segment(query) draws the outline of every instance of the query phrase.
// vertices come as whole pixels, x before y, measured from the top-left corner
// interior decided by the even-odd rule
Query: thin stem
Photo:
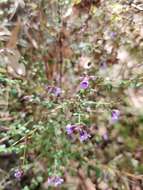
[[[78,122],[80,125],[81,121],[81,116],[79,112],[78,117]]]
[[[25,164],[26,156],[27,144],[27,136],[25,139],[25,144],[23,156],[23,165],[22,163],[23,167]]]
[[[62,74],[63,60],[63,55],[62,48],[63,50],[62,36],[62,31],[60,31],[59,36],[58,42],[59,44],[59,61],[58,59],[59,63],[58,62],[59,66],[59,72],[60,76],[59,81],[59,85],[62,89],[62,78],[63,72]],[[60,0],[58,2],[58,10],[59,24],[62,22],[61,17],[61,9]]]

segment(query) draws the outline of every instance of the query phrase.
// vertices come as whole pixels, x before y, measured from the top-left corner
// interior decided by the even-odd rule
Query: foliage
[[[111,0],[46,0],[33,1],[27,0],[18,0],[14,1],[4,0],[0,2],[0,20],[1,24],[0,31],[0,125],[0,189],[20,189],[24,190],[49,189],[58,186],[62,189],[113,190],[127,190],[142,189],[143,185],[143,132],[142,126],[143,120],[143,89],[142,56],[143,45],[142,41],[143,35],[143,29],[142,6],[141,2],[121,0],[117,1]]]

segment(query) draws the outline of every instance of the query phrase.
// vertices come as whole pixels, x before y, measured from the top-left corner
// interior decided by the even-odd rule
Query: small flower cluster
[[[113,31],[109,33],[110,36],[113,40],[117,35],[117,33]]]
[[[95,77],[93,76],[86,76],[81,78],[82,80],[80,83],[80,88],[83,89],[87,89],[89,86],[89,80],[95,80]]]
[[[119,110],[115,109],[113,111],[112,109],[111,116],[112,123],[118,122],[117,121],[119,120],[120,112]]]
[[[51,176],[53,177],[49,177],[48,180],[48,185],[51,186],[56,187],[60,185],[64,182],[64,179],[58,176]]]
[[[87,140],[91,137],[90,134],[88,134],[86,130],[80,130],[80,141],[82,142]]]
[[[19,169],[16,169],[14,172],[14,177],[19,181],[20,181],[23,175],[23,170]]]
[[[83,89],[87,89],[89,86],[89,80],[86,76],[81,82],[80,84],[80,88]]]
[[[87,140],[91,137],[89,133],[84,129],[80,128],[82,127],[78,125],[74,125],[68,124],[66,127],[66,131],[69,136],[71,136],[76,130],[79,134],[79,138],[80,142],[86,141]]]
[[[52,86],[46,86],[45,89],[49,92],[47,93],[53,94],[57,97],[61,95],[62,91],[61,88]]]

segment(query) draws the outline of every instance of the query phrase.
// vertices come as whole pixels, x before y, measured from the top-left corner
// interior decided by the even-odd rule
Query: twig
[[[85,23],[78,28],[74,29],[71,31],[71,35],[72,35],[78,32],[79,33],[81,33],[85,31],[83,30],[88,28],[88,24],[89,20],[93,17],[89,14],[85,21],[83,22]]]
[[[35,128],[35,129],[31,131],[25,136],[20,139],[11,145],[11,146],[15,146],[16,145],[27,138],[29,138],[29,136],[30,136],[39,129],[37,128]]]
[[[2,144],[9,139],[9,137],[5,137],[1,139],[0,140],[0,144]]]
[[[59,51],[60,49],[59,56],[59,68],[60,66],[59,70],[60,76],[59,82],[59,86],[62,87],[62,74],[63,60],[63,51],[62,53],[63,49],[62,34],[62,29],[59,34],[59,40],[58,38],[59,48],[60,46]],[[61,10],[60,3],[58,3],[58,11],[59,23],[61,23],[62,22],[61,17]]]
[[[137,4],[132,3],[131,6],[139,10],[139,11],[143,11],[143,4],[135,5]]]
[[[11,121],[15,119],[15,117],[2,117],[4,118],[0,118],[0,121]]]
[[[90,160],[90,161],[86,159],[83,159],[90,164],[98,165],[99,167],[105,170],[109,170],[112,171],[120,176],[126,175],[124,176],[129,177],[136,180],[142,180],[143,182],[143,175],[138,175],[124,171],[120,171],[120,170],[114,167],[111,167],[111,166],[100,163],[98,163],[94,160]]]

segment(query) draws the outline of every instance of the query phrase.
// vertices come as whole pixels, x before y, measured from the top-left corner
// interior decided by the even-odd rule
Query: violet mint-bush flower
[[[62,92],[61,88],[57,87],[55,87],[53,91],[54,95],[56,96],[60,96]]]
[[[68,124],[66,127],[66,131],[68,135],[69,135],[73,134],[75,127],[75,125]]]
[[[113,31],[109,33],[109,34],[111,38],[115,38],[117,34],[117,33]]]
[[[14,177],[19,181],[20,181],[23,175],[23,171],[19,169],[16,169],[14,172]]]
[[[53,177],[49,177],[48,180],[48,185],[51,186],[56,187],[60,185],[64,182],[64,179],[58,176],[51,176]]]
[[[86,77],[81,77],[82,81],[80,83],[80,88],[83,89],[87,89],[89,86],[89,80],[91,80],[95,81],[96,79],[96,77],[94,76],[84,76]]]
[[[63,90],[59,87],[51,86],[46,85],[45,87],[46,91],[48,91],[49,94],[53,94],[58,97],[59,96],[61,95],[62,91]]]
[[[113,123],[118,121],[119,120],[120,112],[118,109],[114,109],[113,111],[112,109],[111,115],[111,119]]]
[[[89,80],[86,76],[80,83],[80,88],[83,89],[87,89],[89,86]]]
[[[84,130],[80,130],[79,135],[80,135],[79,138],[81,142],[88,140],[91,136],[91,135],[87,133],[88,132]]]
[[[109,137],[107,133],[105,133],[102,137],[104,141],[108,141],[109,139]]]
[[[65,128],[65,129],[67,133],[67,135],[71,136],[74,132],[74,131],[78,132],[79,136],[79,140],[82,142],[88,140],[91,136],[86,130],[82,129],[81,130],[81,126],[68,124]]]

